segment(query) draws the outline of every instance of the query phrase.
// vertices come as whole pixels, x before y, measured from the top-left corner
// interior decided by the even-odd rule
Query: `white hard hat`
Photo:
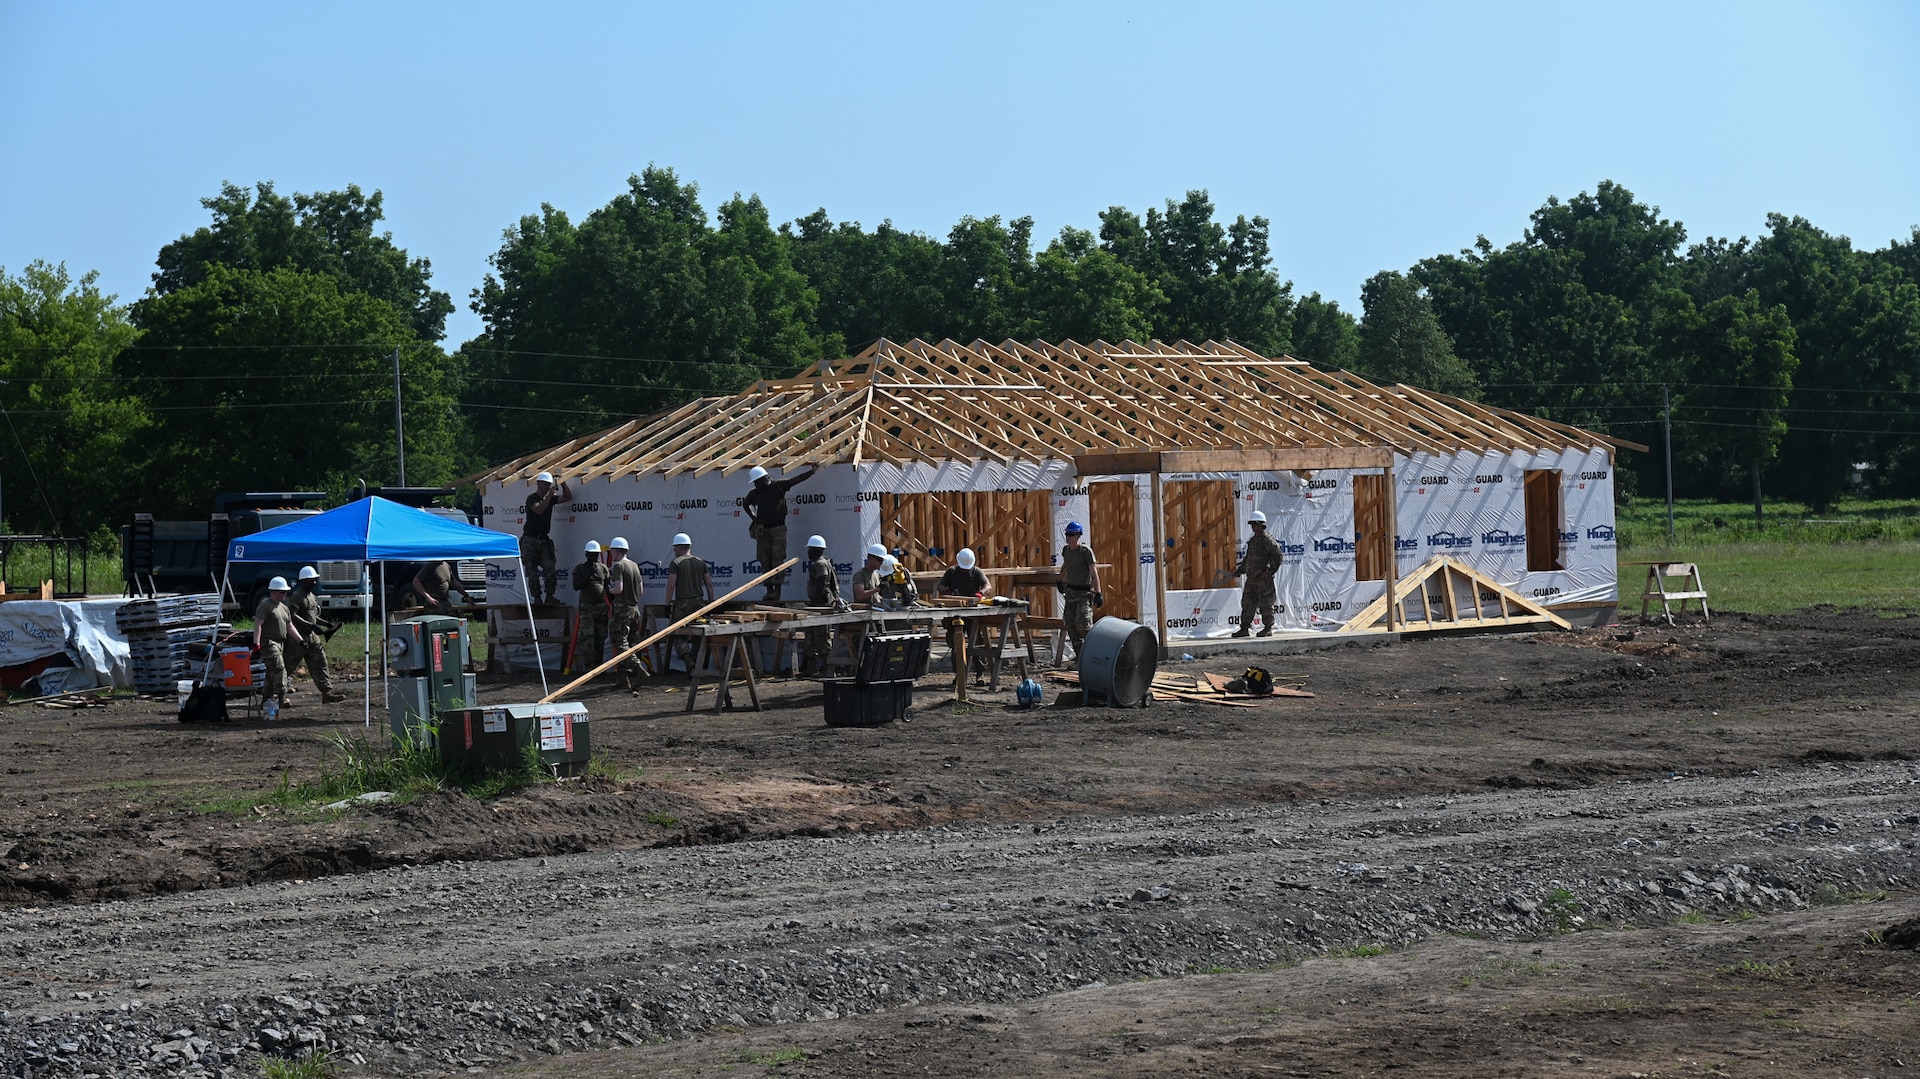
[[[542,482],[553,483],[553,475],[547,471],[542,471],[535,476],[536,482]]]
[[[964,569],[970,569],[974,568],[976,562],[976,558],[975,554],[971,548],[963,548],[958,552],[957,559],[957,564]]]
[[[584,552],[590,554],[596,554],[601,552],[601,547],[598,541],[590,540],[585,543]]]
[[[884,558],[888,557],[889,553],[886,547],[882,544],[876,543],[868,547],[866,552],[868,556]]]
[[[618,550],[623,551],[629,549],[629,544],[625,537],[614,537],[608,545],[608,550]]]
[[[317,579],[318,575],[316,568],[312,566],[303,566],[298,572],[297,579],[301,581],[312,580]]]
[[[881,569],[884,572],[891,572],[898,564],[896,559],[891,554],[883,557]]]
[[[290,591],[289,585],[285,578],[280,576],[276,576],[270,580],[268,587],[270,591]]]
[[[825,549],[826,545],[824,538],[820,535],[816,534],[808,537],[805,544],[808,548]]]
[[[675,534],[671,540],[671,546],[691,546],[692,542],[689,534],[682,532]]]
[[[1267,518],[1263,511],[1255,510],[1250,515],[1248,519],[1252,523],[1258,523],[1263,524],[1267,523]]]
[[[750,482],[755,482],[768,476],[767,470],[763,467],[755,466],[748,472],[748,478]]]

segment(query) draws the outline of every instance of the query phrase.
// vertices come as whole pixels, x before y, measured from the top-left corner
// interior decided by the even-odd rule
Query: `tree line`
[[[1758,238],[1688,240],[1686,229],[1614,182],[1535,209],[1520,240],[1437,255],[1364,281],[1359,313],[1295,287],[1275,270],[1267,217],[1222,218],[1204,190],[1140,213],[1116,206],[1038,246],[1031,218],[963,217],[944,237],[832,219],[824,210],[776,226],[759,198],[733,195],[708,215],[695,184],[652,166],[580,222],[548,205],[508,226],[470,303],[483,332],[451,349],[443,340],[453,298],[433,286],[431,264],[392,243],[379,192],[279,193],[271,183],[225,187],[203,202],[210,220],[159,251],[151,288],[129,305],[99,293],[97,278],[38,261],[0,281],[0,513],[10,530],[84,535],[122,522],[133,510],[198,517],[219,489],[345,488],[395,480],[394,381],[402,385],[409,481],[438,484],[534,448],[857,350],[875,339],[1232,339],[1252,348],[1543,415],[1655,447],[1619,458],[1623,493],[1664,487],[1663,409],[1670,409],[1676,492],[1732,498],[1763,490],[1826,507],[1852,489],[1905,497],[1920,491],[1920,234],[1867,251],[1798,217],[1770,216]]]

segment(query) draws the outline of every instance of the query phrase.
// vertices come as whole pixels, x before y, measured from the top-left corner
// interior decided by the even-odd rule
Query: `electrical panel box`
[[[434,727],[449,710],[471,707],[476,701],[477,688],[476,675],[461,672],[454,684],[458,688],[448,693],[447,687],[426,676],[395,676],[389,678],[387,687],[391,729],[396,738],[424,745],[434,745]]]
[[[584,775],[591,757],[590,727],[587,709],[577,701],[548,704],[510,704],[456,709],[440,713],[439,749],[443,761],[475,771],[509,771],[521,766],[531,752],[537,752],[542,765],[560,776]]]

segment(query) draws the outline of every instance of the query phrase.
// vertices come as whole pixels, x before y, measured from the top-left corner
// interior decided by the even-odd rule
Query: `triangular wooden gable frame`
[[[1472,628],[1476,629],[1546,623],[1565,630],[1572,627],[1566,619],[1447,555],[1432,559],[1398,581],[1392,589],[1396,632],[1413,633]],[[1388,596],[1383,595],[1342,625],[1340,632],[1371,632],[1380,630],[1387,611]],[[1406,604],[1417,595],[1419,605],[1425,608],[1423,617],[1409,617]],[[1471,589],[1472,606],[1463,605],[1458,589],[1462,584]],[[1483,613],[1486,604],[1498,602],[1499,615]],[[1437,577],[1439,586],[1437,595],[1429,586]]]

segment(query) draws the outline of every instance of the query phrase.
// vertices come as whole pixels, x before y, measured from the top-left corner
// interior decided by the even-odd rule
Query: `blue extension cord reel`
[[[1043,687],[1037,680],[1029,677],[1023,679],[1016,685],[1016,699],[1018,707],[1025,709],[1035,707],[1042,703],[1043,695]]]

